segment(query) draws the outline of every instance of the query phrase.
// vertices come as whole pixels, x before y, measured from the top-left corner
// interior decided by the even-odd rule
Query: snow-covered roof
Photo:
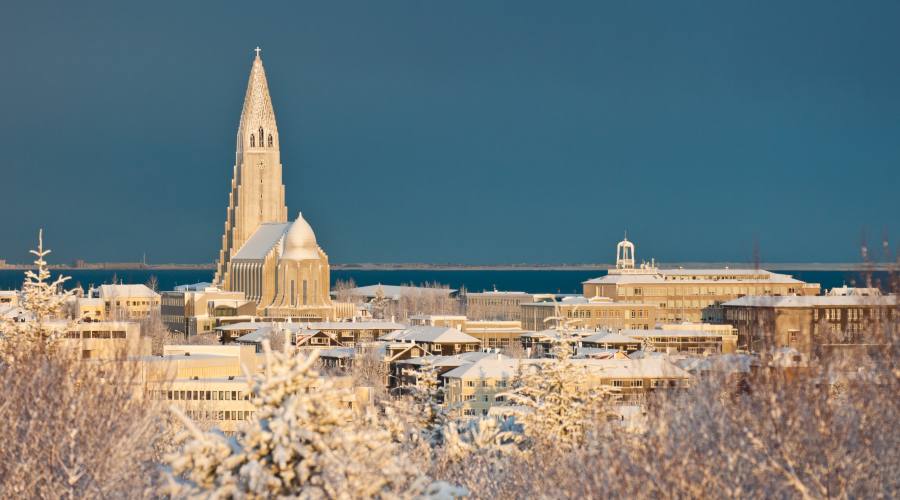
[[[497,357],[497,353],[481,351],[473,351],[452,355],[430,355],[418,357],[397,361],[398,364],[421,366],[428,364],[435,367],[459,366],[475,362],[486,357]]]
[[[377,296],[379,288],[381,289],[385,297],[396,300],[404,296],[433,295],[449,296],[458,291],[454,289],[392,285],[375,284],[346,290],[345,293],[350,296],[373,298]]]
[[[493,354],[492,356],[483,358],[471,363],[463,365],[453,369],[442,375],[443,378],[474,379],[511,379],[516,375],[521,365],[536,365],[542,362],[539,360],[509,358],[499,354]]]
[[[725,302],[723,306],[748,307],[768,307],[791,308],[822,307],[851,306],[896,306],[898,302],[896,295],[873,296],[845,295],[836,296],[747,296]]]
[[[99,286],[99,296],[104,299],[109,298],[156,298],[160,295],[143,284],[105,284]]]
[[[648,337],[704,337],[717,338],[723,335],[731,335],[733,332],[727,332],[711,330],[653,329],[646,330],[638,329],[625,329],[620,332],[624,335],[630,336],[637,339],[642,339]]]
[[[318,354],[320,358],[344,359],[354,358],[356,352],[355,348],[351,347],[340,347],[334,348],[324,349],[320,350]]]
[[[382,336],[381,340],[412,342],[445,343],[481,343],[478,339],[467,334],[463,333],[455,328],[427,326],[414,326],[404,329],[395,331]]]
[[[704,357],[687,357],[674,361],[678,366],[687,371],[694,373],[709,371],[724,373],[749,373],[752,367],[759,364],[759,360],[755,356],[747,354],[723,354]]]
[[[291,226],[291,223],[265,223],[260,225],[257,229],[232,258],[232,260],[259,260],[264,259],[269,252],[278,242]]]
[[[260,322],[246,321],[219,326],[214,329],[224,331],[249,330],[255,330],[264,327],[270,326],[274,323],[270,322]]]
[[[102,306],[105,304],[104,300],[99,298],[79,297],[76,303],[80,306],[93,306],[97,307]]]
[[[301,325],[306,328],[320,330],[397,330],[405,328],[406,325],[391,322],[379,321],[362,321],[358,322],[321,322],[295,323],[293,324]]]
[[[178,285],[173,288],[174,291],[181,292],[200,291],[204,291],[208,288],[213,287],[212,283],[206,282],[197,282],[199,283],[190,284]]]
[[[582,283],[595,284],[648,284],[678,282],[705,283],[745,283],[749,282],[795,284],[803,284],[804,282],[796,279],[789,275],[770,272],[765,270],[747,269],[726,269],[656,269],[645,272],[616,273],[612,272],[604,276],[588,280]]]
[[[581,338],[582,342],[586,342],[600,344],[639,344],[640,340],[619,333],[611,332],[602,332],[587,337]]]
[[[663,357],[648,357],[640,359],[572,359],[573,363],[585,366],[594,374],[604,378],[672,378],[687,379],[691,377],[689,373]]]

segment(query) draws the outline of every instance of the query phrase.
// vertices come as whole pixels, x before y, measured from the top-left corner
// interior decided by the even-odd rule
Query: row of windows
[[[620,290],[621,295],[632,296],[665,296],[669,297],[678,296],[707,295],[723,295],[727,296],[738,295],[761,295],[784,294],[793,294],[799,291],[791,287],[784,288],[780,287],[774,288],[766,286],[690,286],[688,287],[622,287]]]
[[[216,411],[194,410],[186,410],[186,415],[193,420],[200,421],[241,421],[251,419],[253,412],[249,411],[232,410]]]
[[[493,384],[489,384],[489,380],[481,379],[479,384],[474,380],[466,380],[465,383],[466,387],[475,387],[479,385],[482,387],[487,387],[490,385],[495,385],[499,387],[507,387],[507,380],[500,380]]]
[[[189,401],[194,400],[200,401],[207,400],[213,401],[248,400],[250,395],[242,391],[208,391],[186,390],[170,390],[166,391],[154,391],[153,395],[156,399],[179,400],[185,400]]]
[[[126,331],[84,331],[82,332],[67,332],[64,337],[71,339],[111,339],[126,339]]]

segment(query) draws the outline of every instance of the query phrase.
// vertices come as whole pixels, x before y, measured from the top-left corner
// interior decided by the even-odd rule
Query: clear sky
[[[333,262],[609,262],[624,228],[637,244],[638,257],[666,261],[750,261],[756,238],[764,261],[856,261],[861,232],[900,239],[900,2],[672,1],[363,1],[269,2],[10,2],[1,10],[0,33],[2,52],[0,135],[0,258],[24,262],[41,225],[56,260],[139,260],[145,251],[154,262],[211,262],[219,249],[234,158],[235,135],[254,48],[260,44],[279,125],[288,207],[292,218],[301,209]]]

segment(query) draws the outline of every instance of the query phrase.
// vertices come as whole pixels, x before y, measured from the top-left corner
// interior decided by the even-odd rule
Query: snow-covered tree
[[[573,448],[581,444],[584,439],[587,425],[593,418],[602,394],[599,388],[587,384],[586,370],[572,362],[571,357],[574,340],[564,326],[559,331],[559,340],[552,349],[553,359],[548,362],[531,365],[522,365],[514,380],[512,390],[502,394],[511,404],[507,406],[507,413],[521,419],[526,437],[531,441],[548,441],[561,448]]]
[[[168,457],[173,475],[171,491],[175,497],[208,497],[267,498],[273,497],[342,498],[402,497],[434,491],[438,494],[446,490],[430,483],[401,449],[386,425],[371,411],[351,409],[347,404],[353,392],[339,387],[315,371],[317,353],[305,357],[273,352],[265,342],[266,360],[264,374],[248,375],[255,415],[231,438],[216,431],[203,433],[182,415],[186,428],[183,450]]]
[[[71,293],[62,292],[62,286],[70,277],[60,276],[50,282],[51,275],[46,258],[52,251],[44,249],[42,229],[38,238],[38,249],[29,251],[37,257],[34,263],[37,271],[26,270],[21,307],[25,312],[24,321],[0,318],[0,333],[2,333],[2,349],[4,358],[8,360],[22,352],[29,352],[33,349],[45,350],[53,346],[59,335],[58,329],[50,328],[46,324],[48,320],[61,316],[64,311],[67,300],[71,297]]]

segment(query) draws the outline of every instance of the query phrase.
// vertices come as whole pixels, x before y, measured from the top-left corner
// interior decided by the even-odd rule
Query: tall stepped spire
[[[278,134],[274,110],[268,86],[265,70],[260,55],[261,50],[257,46],[256,53],[252,66],[241,115],[237,135],[237,155],[250,148],[264,148],[271,147],[278,148]]]
[[[280,159],[279,138],[275,115],[265,72],[260,54],[261,50],[257,47],[251,69],[236,138],[236,158],[222,244],[214,282],[225,290],[230,289],[229,266],[232,257],[263,223],[278,223],[288,221]]]

